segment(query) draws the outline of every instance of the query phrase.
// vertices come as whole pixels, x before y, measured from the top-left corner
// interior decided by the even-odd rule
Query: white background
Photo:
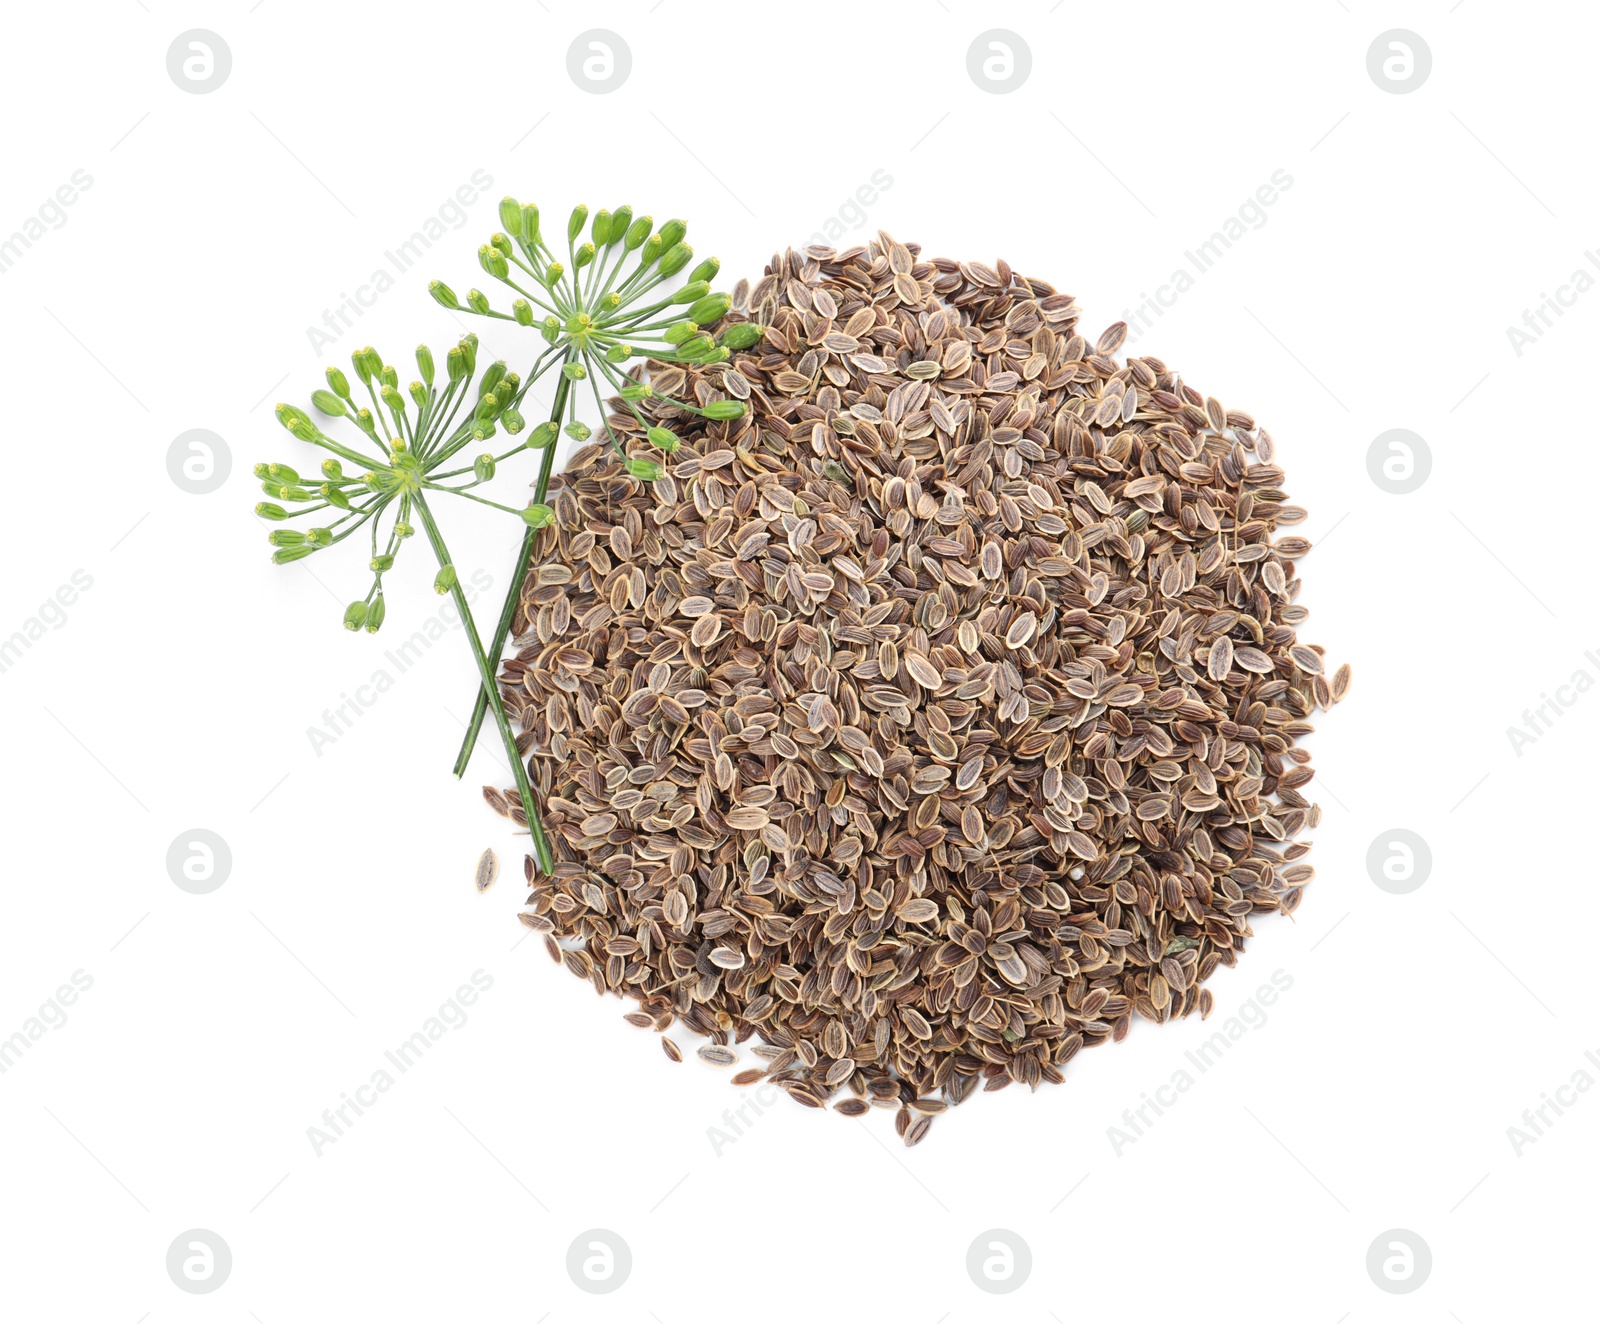
[[[93,584],[0,675],[5,741],[0,1037],[22,1031],[79,969],[93,985],[0,1076],[0,1316],[21,1320],[653,1319],[668,1324],[757,1310],[780,1320],[892,1305],[895,1320],[1487,1321],[1593,1317],[1593,1191],[1600,1099],[1586,1092],[1518,1153],[1506,1131],[1596,1056],[1593,691],[1517,754],[1506,730],[1578,670],[1600,679],[1592,542],[1596,432],[1591,404],[1598,294],[1587,294],[1520,356],[1506,334],[1600,242],[1591,145],[1597,19],[1585,6],[1311,0],[1240,5],[976,3],[362,5],[106,1],[8,10],[0,237],[15,230],[80,169],[93,183],[0,278],[0,353],[8,388],[1,638],[83,570]],[[1280,169],[1293,184],[1136,345],[1269,428],[1308,520],[1304,637],[1355,668],[1354,689],[1316,734],[1317,878],[1294,919],[1264,919],[1239,968],[1217,973],[1213,1021],[1150,1026],[1072,1063],[1065,1086],[976,1096],[907,1152],[882,1112],[856,1123],[779,1102],[727,1145],[708,1134],[746,1095],[694,1059],[680,1066],[520,935],[520,846],[476,790],[508,779],[487,736],[464,786],[448,775],[474,682],[461,636],[450,634],[319,755],[306,733],[438,607],[421,547],[391,575],[390,622],[378,637],[340,629],[341,604],[365,590],[359,552],[278,569],[251,514],[256,460],[312,461],[270,416],[369,341],[402,371],[418,338],[444,349],[464,329],[425,295],[430,276],[468,288],[504,191],[563,216],[574,201],[688,218],[697,252],[721,255],[724,287],[820,229],[881,169],[892,179],[843,243],[886,230],[934,255],[1008,262],[1077,295],[1090,338],[1154,289]],[[467,1018],[320,1156],[306,1134],[479,969],[494,980]],[[450,234],[327,351],[306,333],[480,169],[493,183]],[[1131,1145],[1108,1135],[1277,970],[1293,987]],[[595,1226],[626,1239],[634,1267],[613,1295],[583,1294],[564,1269],[568,1244]],[[166,1274],[167,1246],[191,1227],[223,1237],[234,1268],[215,1295],[185,1295]],[[593,96],[567,76],[568,44],[594,26],[623,34],[634,63],[620,90]],[[1427,439],[1433,472],[1416,493],[1390,496],[1368,478],[1368,445],[1395,426]],[[1025,1239],[1034,1270],[1014,1294],[985,1295],[966,1274],[967,1246],[990,1227]],[[1434,1268],[1414,1295],[1380,1292],[1364,1267],[1369,1244],[1393,1227],[1424,1239]],[[194,827],[221,834],[234,862],[220,890],[191,896],[168,879],[168,845]],[[233,473],[212,495],[189,495],[167,476],[168,446],[192,427],[224,437]],[[985,93],[967,75],[967,47],[991,26],[1021,34],[1033,72],[1008,96]],[[1420,90],[1393,96],[1368,77],[1367,48],[1391,27],[1421,34],[1434,64]],[[190,27],[219,33],[233,54],[227,82],[195,96],[168,77],[167,47]],[[1432,875],[1408,896],[1373,885],[1367,848],[1397,826],[1432,846]],[[518,527],[445,512],[458,561],[488,570],[499,603]],[[477,896],[472,863],[491,844],[504,862],[498,885]],[[479,324],[489,353],[526,356],[530,338]]]

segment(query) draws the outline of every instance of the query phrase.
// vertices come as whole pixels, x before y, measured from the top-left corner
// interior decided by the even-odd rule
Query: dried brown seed
[[[715,366],[652,364],[643,414],[683,438],[661,481],[634,481],[608,444],[581,447],[550,487],[558,522],[544,533],[521,599],[522,634],[502,673],[547,816],[557,868],[535,879],[522,919],[574,976],[632,999],[656,1029],[681,1020],[724,1065],[746,1041],[776,1084],[804,1107],[893,1108],[901,1137],[920,1141],[937,1110],[978,1092],[1059,1080],[1083,1048],[1123,1039],[1135,1016],[1159,1021],[1214,1009],[1208,978],[1236,962],[1257,914],[1293,910],[1312,876],[1295,834],[1321,821],[1301,740],[1312,713],[1348,692],[1349,668],[1324,676],[1323,650],[1301,641],[1298,560],[1308,553],[1270,435],[1150,356],[1117,360],[1126,328],[1085,339],[1074,300],[1001,264],[947,262],[881,235],[853,248],[780,253],[732,312],[762,325],[762,343]],[[712,421],[669,402],[747,401],[745,419]],[[629,410],[613,403],[624,448],[643,447]],[[486,791],[488,803],[520,820],[520,801]]]
[[[1348,691],[1352,680],[1352,672],[1349,664],[1342,664],[1336,671],[1332,680],[1330,689],[1333,702],[1338,703]]]

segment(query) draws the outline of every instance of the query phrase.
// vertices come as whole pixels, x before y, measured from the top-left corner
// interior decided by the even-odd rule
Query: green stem
[[[474,655],[483,689],[493,710],[506,752],[511,762],[533,844],[535,857],[541,872],[548,876],[553,870],[554,860],[529,780],[528,773],[498,691],[497,678],[484,650],[458,578],[450,590]],[[442,568],[452,563],[430,509],[420,491],[414,494],[415,505]]]
[[[519,603],[523,579],[540,531],[530,528],[525,532],[492,642],[492,653],[498,666]],[[477,739],[490,698],[497,697],[496,681],[490,677],[478,694],[465,736],[453,770],[458,778],[463,776]],[[544,503],[554,457],[559,441],[559,436],[541,450],[540,466],[534,491],[534,504]],[[550,420],[559,426],[572,383],[563,370],[557,382]],[[569,350],[566,363],[577,359],[577,350]]]

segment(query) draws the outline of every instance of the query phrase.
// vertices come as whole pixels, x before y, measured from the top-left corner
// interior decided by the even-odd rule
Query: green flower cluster
[[[419,346],[415,354],[419,376],[401,393],[396,372],[369,346],[351,356],[355,375],[372,406],[358,403],[345,373],[332,366],[326,372],[328,388],[312,392],[314,409],[327,418],[348,420],[378,452],[360,451],[327,435],[307,412],[287,403],[276,406],[278,422],[299,439],[333,452],[320,466],[321,479],[306,478],[283,462],[257,465],[255,471],[269,500],[256,504],[256,516],[275,523],[328,510],[328,523],[303,530],[275,529],[268,535],[279,564],[300,560],[369,528],[372,583],[365,598],[351,603],[343,615],[346,628],[377,632],[384,620],[383,575],[392,568],[403,542],[415,534],[412,516],[423,511],[425,492],[447,492],[516,515],[534,530],[552,521],[550,508],[536,504],[519,511],[475,494],[472,490],[494,479],[500,464],[521,451],[552,446],[558,431],[552,423],[539,424],[526,438],[498,455],[486,450],[467,465],[445,468],[467,446],[487,441],[502,430],[510,437],[523,433],[526,424],[517,408],[523,394],[522,380],[500,360],[488,366],[472,388],[479,339],[470,334],[446,354],[446,383],[436,385],[434,356],[427,346]],[[435,581],[436,592],[448,593],[456,580],[455,566],[443,561]],[[473,401],[470,415],[461,416],[466,402]],[[360,471],[347,472],[345,461]]]
[[[539,532],[555,518],[544,502],[560,432],[582,441],[593,433],[577,416],[577,398],[586,382],[608,439],[635,480],[648,483],[664,476],[654,453],[678,450],[678,435],[648,419],[639,405],[655,394],[643,375],[643,360],[689,365],[714,364],[760,341],[761,327],[730,317],[732,298],[710,288],[720,265],[714,257],[695,265],[682,220],[655,225],[626,206],[593,214],[579,205],[567,219],[564,263],[541,234],[539,209],[507,197],[500,205],[501,230],[479,249],[480,266],[517,296],[503,312],[476,288],[462,299],[438,280],[429,289],[442,306],[535,329],[544,342],[523,376],[498,361],[478,372],[478,337],[468,334],[445,355],[443,380],[436,380],[434,354],[424,346],[415,351],[418,376],[402,391],[398,373],[369,346],[351,356],[357,386],[338,368],[327,369],[327,387],[312,392],[311,403],[322,419],[338,421],[349,440],[336,439],[304,409],[280,403],[276,417],[295,437],[328,453],[315,477],[282,462],[256,466],[266,497],[254,513],[275,526],[268,536],[279,564],[302,560],[366,530],[372,582],[365,596],[345,607],[344,626],[376,633],[385,620],[384,578],[419,525],[436,555],[435,590],[453,595],[479,671],[479,693],[455,770],[462,776],[486,711],[492,711],[516,779],[539,868],[548,873],[554,862],[500,692],[496,674]],[[442,492],[515,515],[525,526],[521,549],[490,647],[485,650],[430,504]],[[540,452],[532,505],[517,510],[479,494],[524,449]],[[529,392],[547,373],[555,376],[548,419],[528,429],[520,408]],[[740,418],[747,407],[735,399],[708,404],[664,398],[677,412],[722,420]],[[633,455],[607,415],[602,389],[634,415],[642,443]],[[502,435],[517,442],[499,451],[491,444],[468,463],[461,452]],[[302,518],[319,520],[302,528],[286,525]]]
[[[355,378],[370,404],[359,401],[346,374],[335,366],[326,370],[327,387],[311,394],[315,411],[365,438],[346,441],[331,436],[305,411],[289,403],[276,406],[277,420],[296,438],[330,453],[320,464],[320,478],[304,477],[289,463],[265,463],[254,469],[269,500],[256,504],[255,515],[276,525],[326,512],[321,523],[304,528],[275,527],[267,536],[279,564],[302,560],[368,529],[372,583],[365,597],[349,603],[342,619],[347,629],[377,632],[386,617],[383,579],[420,522],[436,559],[435,591],[453,596],[480,670],[480,682],[492,692],[495,717],[513,767],[541,866],[553,864],[522,760],[454,564],[434,516],[429,498],[444,492],[519,517],[531,533],[553,521],[553,511],[539,503],[520,510],[492,501],[473,490],[493,480],[501,463],[525,449],[552,448],[558,432],[555,423],[542,423],[500,455],[488,449],[467,464],[452,464],[466,447],[486,442],[501,432],[516,438],[526,427],[518,408],[527,387],[501,360],[476,375],[478,338],[470,333],[446,353],[444,381],[437,381],[435,355],[424,345],[416,349],[417,378],[402,393],[397,372],[369,346],[351,356]]]
[[[682,220],[669,220],[656,231],[649,216],[635,217],[630,207],[598,211],[590,221],[588,206],[576,206],[566,224],[566,263],[559,261],[542,234],[539,208],[507,196],[500,204],[501,229],[478,252],[481,268],[518,295],[507,312],[495,310],[480,289],[469,290],[464,303],[449,286],[436,279],[429,289],[444,307],[535,328],[563,362],[562,372],[572,382],[587,382],[602,420],[607,416],[601,396],[602,383],[632,411],[650,445],[670,453],[680,444],[672,430],[649,423],[637,404],[653,394],[651,387],[626,371],[630,360],[647,357],[661,362],[704,365],[726,360],[732,351],[753,346],[762,335],[758,325],[737,321],[715,336],[705,329],[723,322],[732,305],[731,295],[710,290],[720,264],[712,257],[689,270],[685,283],[663,295],[660,288],[688,267],[693,255]],[[716,402],[705,407],[674,399],[669,402],[683,412],[720,420],[741,417],[747,407],[739,401]],[[606,429],[632,475],[646,482],[661,477],[661,465],[648,457],[631,457],[610,427]],[[574,420],[567,430],[584,439],[590,430]],[[579,243],[587,221],[590,238]]]

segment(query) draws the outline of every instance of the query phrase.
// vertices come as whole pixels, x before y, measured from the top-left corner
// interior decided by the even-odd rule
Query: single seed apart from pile
[[[485,892],[494,882],[498,874],[499,864],[494,850],[490,848],[484,851],[477,862],[474,879],[476,888],[479,893]]]
[[[873,1103],[897,1109],[896,1132],[914,1146],[940,1111],[983,1089],[1058,1080],[1080,1049],[1124,1037],[1135,1014],[1157,1023],[1212,1008],[1205,980],[1239,958],[1255,914],[1293,911],[1312,872],[1294,835],[1320,818],[1308,799],[1307,718],[1349,690],[1347,666],[1327,680],[1322,649],[1300,643],[1297,563],[1311,544],[1279,531],[1306,518],[1289,500],[1269,435],[1150,356],[1116,360],[1125,327],[1085,340],[1073,299],[999,264],[929,261],[883,235],[871,247],[781,254],[752,291],[740,283],[733,314],[766,328],[758,345],[709,368],[650,365],[657,391],[697,402],[746,401],[746,417],[717,422],[647,399],[646,414],[684,439],[653,484],[630,478],[608,446],[585,446],[550,488],[556,521],[541,534],[516,621],[520,652],[502,670],[557,857],[553,876],[534,880],[529,916],[570,971],[713,1040],[698,1055],[732,1065],[733,1045],[755,1037],[770,1080],[800,1103],[860,1115]],[[619,407],[610,421],[632,454],[649,451],[636,420]]]

